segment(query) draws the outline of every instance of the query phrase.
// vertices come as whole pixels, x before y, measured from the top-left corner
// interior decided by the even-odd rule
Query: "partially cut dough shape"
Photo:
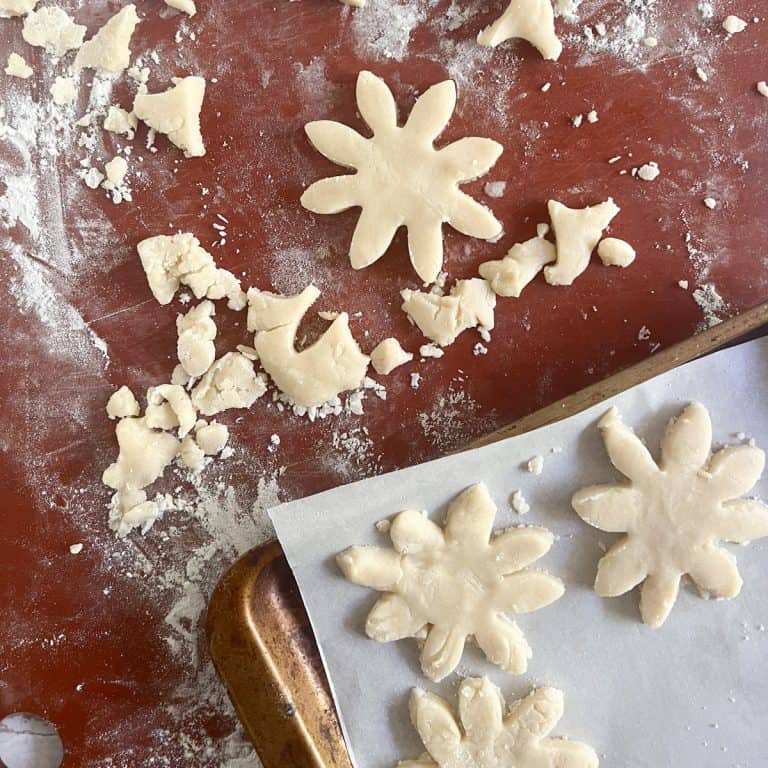
[[[130,60],[130,41],[136,26],[140,21],[133,3],[123,6],[120,11],[109,19],[94,35],[91,39],[82,44],[75,57],[74,66],[78,68],[93,68],[114,73],[121,72],[128,67]]]
[[[137,248],[151,291],[159,303],[164,305],[170,303],[181,284],[187,285],[192,291],[196,298],[220,299],[227,297],[230,309],[240,310],[246,307],[246,295],[241,289],[239,281],[231,272],[217,267],[211,254],[201,247],[198,239],[188,232],[175,235],[157,235],[141,241]]]
[[[504,614],[528,613],[543,608],[561,597],[565,590],[560,580],[544,572],[525,569],[549,550],[555,537],[547,529],[532,527],[510,528],[492,537],[492,528],[497,509],[483,483],[469,487],[450,502],[444,530],[418,511],[406,510],[394,517],[389,530],[394,549],[365,546],[354,546],[337,555],[337,562],[347,580],[385,593],[368,614],[365,631],[370,638],[383,643],[410,637],[420,637],[428,630],[421,654],[421,668],[428,678],[437,682],[451,673],[460,662],[467,639],[471,636],[490,661],[513,675],[525,672],[531,651],[520,628]]]
[[[6,17],[21,16],[28,14],[34,9],[39,0],[0,0],[0,18]]]
[[[170,141],[184,151],[185,157],[195,157],[204,156],[206,152],[200,128],[200,114],[205,93],[206,83],[204,78],[196,76],[189,76],[180,79],[175,78],[173,87],[161,93],[138,93],[135,98],[132,111],[152,129],[167,136]]]
[[[554,262],[556,258],[556,250],[555,245],[542,237],[536,237],[514,245],[503,259],[482,263],[479,268],[479,274],[488,281],[495,294],[505,297],[519,297],[523,289],[532,281],[545,265]]]
[[[160,406],[167,403],[173,413],[174,422],[167,426],[163,425],[164,429],[178,427],[178,438],[185,438],[194,427],[197,419],[197,414],[190,397],[181,385],[165,384],[149,388],[147,392],[147,414],[149,414],[151,406]]]
[[[546,60],[557,60],[562,52],[562,45],[555,32],[554,12],[550,0],[512,0],[500,18],[479,33],[477,40],[481,45],[494,47],[511,38],[521,38],[532,44]]]
[[[403,299],[402,309],[425,336],[443,347],[450,345],[465,330],[476,327],[486,333],[494,328],[494,312],[496,297],[487,281],[478,277],[467,280],[458,280],[448,295],[443,296],[405,289],[400,292]]]
[[[140,407],[138,402],[130,388],[125,385],[123,385],[111,395],[107,403],[106,412],[109,419],[119,419],[137,416],[140,414]]]
[[[117,106],[110,106],[106,117],[103,124],[104,129],[108,131],[124,135],[130,140],[134,138],[136,129],[138,125],[138,119],[133,113]]]
[[[627,242],[623,240],[615,238],[605,238],[598,244],[598,255],[604,265],[609,266],[618,266],[624,268],[632,264],[636,257],[635,249]]]
[[[50,53],[57,56],[62,56],[70,50],[79,48],[82,44],[87,29],[85,26],[76,24],[66,12],[58,7],[42,7],[39,11],[32,11],[26,16],[22,30],[23,39],[30,45],[44,48]]]
[[[255,373],[253,362],[238,352],[229,352],[213,363],[201,380],[193,389],[191,395],[192,403],[199,412],[207,416],[214,415],[222,411],[233,408],[248,408],[267,391],[264,378]]]
[[[255,331],[254,346],[262,366],[282,392],[295,404],[309,408],[322,405],[338,396],[341,392],[361,387],[370,359],[362,353],[349,328],[349,318],[346,312],[340,312],[325,332],[313,345],[299,352],[295,348],[295,337],[302,318],[321,293],[311,284],[298,295],[285,297],[251,288],[248,292],[248,330]]]
[[[434,85],[418,98],[404,126],[398,126],[394,97],[385,82],[370,72],[361,71],[357,80],[357,104],[361,115],[373,132],[372,138],[365,138],[347,125],[327,120],[308,123],[305,128],[310,141],[317,150],[337,164],[353,169],[356,173],[326,178],[312,184],[301,196],[302,206],[316,213],[333,214],[358,206],[362,208],[352,239],[349,254],[353,268],[362,269],[377,261],[387,250],[397,230],[402,226],[407,227],[410,259],[415,271],[426,284],[437,278],[443,264],[443,242],[442,227],[445,222],[465,235],[490,240],[501,233],[502,226],[489,209],[460,190],[459,184],[481,177],[493,166],[503,150],[501,144],[486,138],[463,138],[438,150],[433,145],[450,120],[456,104],[456,86],[449,80]]]
[[[194,0],[165,0],[166,5],[174,9],[181,11],[191,17],[195,16],[197,12],[196,5]]]
[[[611,463],[629,479],[629,483],[592,486],[579,490],[572,498],[573,508],[583,520],[602,531],[625,534],[599,561],[594,590],[603,598],[621,595],[641,584],[640,610],[643,621],[654,628],[663,625],[676,600],[681,576],[688,573],[703,594],[728,599],[739,594],[742,584],[735,557],[719,545],[722,540],[742,544],[768,536],[768,506],[759,500],[739,498],[758,482],[766,462],[763,450],[746,445],[724,447],[712,455],[712,426],[706,407],[693,402],[669,423],[661,442],[661,456],[658,464],[636,434],[625,425],[614,407],[598,423]]]
[[[564,713],[564,696],[560,690],[548,687],[534,689],[525,698],[515,701],[507,711],[500,689],[486,678],[464,678],[458,689],[459,705],[457,718],[444,700],[435,694],[413,688],[409,705],[411,720],[429,754],[417,760],[398,763],[400,768],[597,768],[599,760],[594,750],[584,743],[564,738],[547,738]]]
[[[387,375],[397,368],[413,359],[413,354],[404,350],[397,339],[392,336],[381,341],[372,351],[370,355],[371,364],[379,375]]]
[[[216,352],[214,342],[217,332],[217,327],[212,318],[215,314],[214,304],[210,301],[203,301],[185,314],[178,316],[176,321],[178,337],[177,344],[177,352],[179,361],[187,375],[194,378],[201,376],[208,370],[214,361]]]
[[[549,201],[548,208],[556,240],[557,260],[555,264],[544,268],[545,280],[552,285],[570,285],[587,268],[590,258],[604,231],[616,215],[621,211],[610,197],[606,202],[593,206],[580,209],[572,209],[554,200]]]
[[[32,76],[33,71],[24,58],[15,52],[10,52],[5,70],[5,74],[22,79],[27,79]]]

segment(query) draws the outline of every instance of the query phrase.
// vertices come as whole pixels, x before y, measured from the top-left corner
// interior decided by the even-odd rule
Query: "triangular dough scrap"
[[[70,50],[79,48],[82,44],[87,28],[83,25],[79,25],[63,10],[55,6],[41,8],[37,11],[32,11],[26,16],[22,30],[23,39],[31,45],[45,48],[50,53],[57,56],[62,56]]]
[[[74,62],[75,68],[91,68],[111,72],[120,72],[128,67],[130,60],[130,41],[136,26],[140,21],[136,11],[135,5],[131,3],[125,6],[99,29],[92,38],[84,43],[79,49]]]
[[[371,363],[376,371],[381,375],[387,375],[397,368],[413,359],[413,354],[408,352],[403,349],[399,341],[392,336],[381,341],[372,351],[370,355]]]
[[[555,245],[542,237],[536,237],[521,243],[515,244],[503,259],[482,263],[479,268],[479,274],[490,283],[491,288],[497,295],[505,297],[519,297],[523,289],[530,283],[546,264],[556,261],[556,250]]]
[[[562,45],[555,32],[554,13],[550,0],[512,0],[501,17],[479,34],[477,40],[482,45],[494,47],[511,38],[521,38],[531,43],[540,52],[544,59],[557,60],[562,52]]]

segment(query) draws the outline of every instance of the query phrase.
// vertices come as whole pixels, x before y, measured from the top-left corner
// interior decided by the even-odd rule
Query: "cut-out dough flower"
[[[664,622],[676,601],[681,575],[689,574],[703,594],[726,598],[736,597],[743,585],[734,556],[718,545],[720,541],[743,543],[768,535],[768,506],[757,500],[739,498],[754,486],[763,471],[765,459],[763,450],[745,445],[726,447],[710,455],[712,435],[709,413],[703,405],[693,402],[669,423],[661,443],[661,459],[658,465],[640,439],[624,423],[614,407],[598,423],[612,464],[632,481],[628,484],[591,486],[576,492],[571,503],[581,518],[600,530],[627,534],[600,560],[594,589],[603,597],[622,595],[642,582],[640,609],[643,622],[657,628]]]
[[[505,717],[503,700],[500,690],[486,678],[466,678],[459,687],[459,716],[463,729],[459,726],[454,714],[442,698],[418,689],[413,690],[410,700],[410,717],[429,754],[416,760],[399,762],[399,768],[533,768],[597,768],[599,761],[595,751],[585,743],[559,738],[546,738],[562,717],[564,707],[562,691],[552,688],[539,688],[514,703]]]
[[[494,47],[511,38],[525,39],[538,49],[544,59],[557,60],[562,52],[562,45],[555,32],[554,13],[550,0],[512,0],[500,18],[479,33],[477,40],[482,45]]]
[[[356,173],[326,178],[312,184],[301,197],[302,206],[316,213],[333,214],[358,206],[362,209],[350,246],[350,258],[353,268],[361,269],[377,261],[386,252],[399,226],[407,227],[410,259],[419,277],[428,284],[436,279],[443,263],[442,224],[446,223],[466,235],[490,240],[500,234],[502,227],[490,210],[459,190],[459,184],[482,176],[493,166],[503,150],[501,144],[486,138],[466,137],[438,150],[432,145],[446,126],[455,108],[456,90],[454,82],[449,80],[433,85],[417,100],[404,126],[398,126],[396,105],[392,94],[383,80],[366,70],[358,75],[356,96],[359,112],[374,134],[367,139],[348,126],[327,120],[308,123],[304,129],[315,148],[335,163],[354,169]]]
[[[367,619],[366,634],[381,643],[409,637],[422,637],[427,632],[421,655],[422,671],[432,680],[439,681],[452,672],[460,661],[466,641],[471,635],[490,661],[508,672],[517,674],[525,671],[531,650],[521,630],[504,613],[527,613],[544,607],[561,597],[565,588],[560,580],[544,572],[524,569],[550,549],[554,537],[547,529],[532,527],[511,528],[491,538],[496,508],[485,486],[476,483],[453,500],[449,506],[446,525],[443,530],[415,509],[402,512],[391,521],[390,534],[395,549],[372,547],[351,547],[336,557],[340,568],[349,581],[387,593],[376,602]]]

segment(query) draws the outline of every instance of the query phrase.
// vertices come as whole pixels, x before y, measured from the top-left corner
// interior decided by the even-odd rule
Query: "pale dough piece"
[[[756,86],[758,93],[768,98],[768,82],[764,81],[759,81]]]
[[[200,470],[204,465],[205,453],[198,445],[194,438],[188,435],[182,440],[179,452],[179,459],[184,466],[196,472]]]
[[[495,294],[505,297],[519,297],[523,289],[531,282],[544,266],[556,260],[556,250],[554,244],[541,237],[536,237],[521,243],[515,244],[503,259],[482,263],[479,268],[479,274],[488,281]]]
[[[371,363],[376,371],[381,375],[388,375],[396,368],[412,360],[414,355],[404,350],[396,338],[391,337],[383,340],[372,351],[370,357]]]
[[[140,21],[135,9],[135,5],[131,3],[122,7],[120,11],[109,19],[94,35],[79,48],[73,65],[77,68],[91,68],[111,72],[121,72],[128,67],[131,53],[130,48],[130,41],[136,26]]]
[[[724,20],[722,24],[723,29],[729,34],[735,34],[743,31],[748,27],[748,22],[735,15],[729,15]]]
[[[581,209],[572,209],[554,200],[549,200],[548,207],[556,240],[557,260],[555,264],[544,268],[545,280],[552,285],[570,285],[587,268],[591,255],[598,243],[604,230],[621,210],[610,198],[605,202]]]
[[[128,162],[121,156],[117,156],[106,163],[104,168],[106,177],[104,184],[105,189],[111,189],[119,187],[123,182],[128,170]]]
[[[39,0],[0,0],[0,18],[26,15],[32,11]]]
[[[262,376],[257,376],[254,370],[253,362],[238,352],[229,352],[215,362],[192,391],[191,398],[194,407],[203,414],[209,416],[231,408],[248,408],[266,392],[266,386]]]
[[[599,257],[604,265],[613,266],[626,267],[633,263],[636,257],[636,253],[633,247],[625,241],[615,238],[605,238],[599,243],[597,251]]]
[[[480,32],[476,41],[482,45],[494,47],[511,38],[521,38],[532,44],[546,60],[557,60],[562,52],[562,45],[555,32],[554,13],[550,0],[512,0],[501,17],[491,25]]]
[[[217,334],[217,327],[212,318],[215,314],[214,304],[210,301],[204,301],[190,309],[186,314],[178,316],[176,321],[178,337],[177,344],[177,352],[180,363],[187,375],[192,378],[202,376],[211,366],[215,358],[215,347],[214,340]]]
[[[389,532],[395,549],[372,547],[351,547],[337,556],[337,563],[348,580],[384,593],[368,615],[365,632],[373,639],[383,643],[427,633],[420,658],[423,673],[435,682],[447,677],[460,663],[466,640],[471,636],[490,661],[513,675],[525,672],[531,651],[520,629],[505,613],[527,613],[545,607],[563,595],[563,582],[543,572],[524,569],[551,549],[553,536],[547,529],[532,527],[508,529],[491,538],[496,507],[483,483],[470,486],[450,503],[444,530],[415,509],[402,512],[393,519]]]
[[[465,235],[490,240],[501,233],[502,226],[490,210],[459,190],[459,184],[481,177],[493,166],[504,149],[500,144],[485,138],[464,138],[437,150],[433,145],[448,123],[455,108],[457,87],[449,80],[434,85],[418,98],[404,126],[398,127],[396,103],[384,80],[364,70],[357,78],[357,104],[361,115],[373,132],[373,138],[365,138],[346,125],[327,120],[308,123],[305,128],[310,141],[318,151],[337,164],[354,169],[356,173],[326,178],[312,184],[301,196],[302,206],[316,213],[333,214],[358,206],[362,208],[352,240],[349,254],[353,268],[361,269],[375,262],[386,252],[399,226],[407,227],[410,259],[415,271],[425,283],[434,282],[443,264],[442,224],[447,223]]]
[[[8,58],[7,65],[4,71],[7,75],[16,77],[22,79],[27,79],[32,76],[33,70],[27,63],[23,57],[13,51]]]
[[[295,404],[309,408],[322,405],[338,396],[341,392],[362,386],[370,358],[362,353],[349,328],[347,312],[340,312],[317,342],[298,353],[295,348],[295,337],[301,319],[321,293],[311,284],[300,294],[289,297],[280,296],[250,288],[248,292],[248,330],[255,331],[254,346],[262,366],[280,390]]]
[[[444,296],[404,289],[401,293],[403,300],[402,309],[425,336],[443,347],[450,345],[465,330],[475,327],[486,333],[494,328],[494,312],[496,297],[487,281],[477,278],[466,280],[459,280],[450,291],[450,295]]]
[[[409,705],[411,720],[429,754],[417,760],[398,763],[401,768],[523,768],[597,768],[599,761],[596,752],[585,743],[563,738],[547,738],[562,717],[564,709],[564,696],[558,689],[546,687],[535,689],[524,698],[514,702],[506,713],[502,691],[486,678],[464,678],[458,690],[459,704],[457,718],[443,699],[420,689],[413,689]]]
[[[111,528],[120,536],[126,536],[132,529],[141,527],[144,531],[148,530],[161,513],[160,505],[156,502],[147,500],[147,494],[142,490],[126,488],[114,492],[110,504],[110,516],[109,523]]]
[[[750,491],[762,474],[765,458],[762,450],[746,445],[726,447],[711,455],[712,431],[709,414],[704,406],[694,402],[669,422],[661,444],[661,458],[658,465],[640,439],[624,423],[614,407],[598,423],[612,465],[629,478],[630,483],[592,486],[578,491],[572,498],[573,508],[587,523],[603,531],[625,534],[599,562],[594,590],[603,597],[622,595],[642,583],[640,607],[643,622],[657,628],[666,620],[676,600],[681,576],[688,573],[703,594],[728,599],[737,596],[743,584],[733,555],[718,545],[722,541],[744,544],[768,535],[768,507],[759,500],[738,498]]]
[[[175,235],[157,235],[141,241],[137,248],[152,293],[160,304],[169,304],[181,284],[187,285],[197,298],[221,299],[227,296],[229,308],[241,311],[246,305],[246,295],[241,289],[239,281],[231,272],[216,267],[213,256],[201,247],[198,239],[188,232]]]
[[[138,125],[138,119],[133,113],[125,110],[120,107],[110,106],[106,117],[103,124],[104,129],[108,131],[124,135],[130,140],[134,138],[136,129]]]
[[[22,33],[24,40],[31,45],[45,48],[52,55],[61,56],[70,50],[79,48],[82,44],[87,27],[76,24],[70,16],[58,6],[42,7],[39,11],[32,11],[25,17]]]
[[[55,104],[62,106],[71,103],[75,98],[77,94],[75,81],[71,78],[57,76],[53,84],[50,88],[51,95]]]
[[[123,385],[111,395],[107,403],[106,412],[109,419],[120,419],[130,417],[138,416],[140,412],[140,407],[138,402],[129,387]]]
[[[165,384],[149,388],[147,392],[147,398],[148,406],[146,411],[148,422],[151,406],[161,406],[166,403],[173,413],[173,423],[160,425],[164,429],[178,427],[178,438],[185,438],[194,427],[197,419],[197,414],[190,397],[181,385]]]
[[[196,429],[195,436],[196,443],[205,455],[214,455],[219,453],[225,448],[229,438],[229,432],[228,427],[215,421],[208,424],[204,424]]]
[[[200,128],[200,113],[207,83],[203,77],[189,76],[181,79],[174,79],[174,86],[167,91],[153,94],[147,93],[140,93],[136,95],[133,106],[133,112],[152,129],[160,133],[166,134],[171,142],[184,151],[185,157],[195,157],[204,156],[206,152]]]
[[[166,5],[177,10],[181,11],[191,17],[195,16],[197,12],[196,5],[194,0],[165,0]]]

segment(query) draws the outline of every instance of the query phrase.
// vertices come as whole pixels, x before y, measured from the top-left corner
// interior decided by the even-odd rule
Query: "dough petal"
[[[566,768],[598,768],[599,759],[593,748],[582,742],[565,739],[551,739],[542,744],[541,748],[550,756],[548,765]]]
[[[496,536],[491,541],[493,563],[499,575],[506,575],[518,571],[537,560],[551,548],[554,538],[553,534],[546,529],[533,527],[520,527],[507,530]]]
[[[397,515],[392,522],[390,529],[390,535],[395,549],[402,554],[415,554],[433,549],[442,548],[445,542],[442,529],[416,510],[407,510]]]
[[[328,120],[312,121],[305,125],[305,131],[312,145],[322,154],[335,163],[351,168],[358,169],[361,159],[367,155],[367,140],[350,127],[338,122]]]
[[[401,576],[400,556],[394,550],[375,547],[359,546],[354,546],[337,555],[337,562],[345,577],[354,583],[381,591],[388,591],[395,588]]]
[[[556,689],[544,687],[535,690],[515,705],[510,712],[508,719],[514,722],[519,728],[534,737],[541,738],[547,736],[557,724],[563,715],[564,707],[564,698],[562,692]]]
[[[440,150],[440,156],[444,163],[447,171],[458,181],[468,181],[476,179],[483,175],[494,166],[503,151],[503,146],[491,139],[479,137],[464,137]]]
[[[463,751],[461,734],[452,712],[444,700],[433,694],[425,692],[419,689],[413,689],[409,704],[411,720],[429,754],[441,765],[450,761],[452,765]]]
[[[468,740],[476,744],[488,744],[494,741],[503,728],[503,713],[504,703],[499,689],[485,677],[481,678],[468,678],[463,681],[459,689],[459,715]]]
[[[532,655],[531,649],[523,633],[515,622],[502,614],[496,614],[481,628],[476,628],[474,634],[475,641],[490,662],[498,666],[510,674],[521,674],[526,671],[528,662]]]
[[[424,626],[426,622],[421,618],[413,616],[407,602],[400,596],[396,594],[387,594],[380,597],[368,615],[365,629],[367,636],[379,642],[389,642],[415,636]]]
[[[602,597],[612,597],[624,594],[632,589],[645,579],[648,573],[644,558],[638,546],[626,537],[613,546],[599,561],[595,583],[595,591]]]
[[[601,420],[599,424],[607,452],[615,468],[632,480],[640,480],[658,472],[658,468],[649,451],[631,428],[625,425],[614,407]]]
[[[487,487],[481,482],[466,489],[449,504],[445,532],[445,537],[447,542],[459,542],[465,545],[480,547],[488,544],[497,508],[489,494]]]
[[[594,527],[607,532],[627,532],[642,509],[642,496],[637,490],[627,486],[611,485],[597,485],[581,489],[572,496],[572,505],[577,514],[586,522]]]
[[[725,598],[732,598],[739,594],[743,583],[738,570],[736,559],[732,554],[719,547],[713,546],[702,551],[689,569],[689,575],[703,593],[716,597]]]
[[[356,88],[356,97],[358,109],[362,117],[374,133],[390,131],[397,127],[397,108],[392,94],[385,81],[368,71],[361,71],[358,76]]]
[[[402,223],[393,213],[370,207],[366,207],[362,210],[353,234],[350,249],[350,260],[354,269],[361,269],[368,266],[378,260],[388,248],[397,230]]]
[[[453,196],[449,220],[452,227],[463,234],[484,239],[492,239],[501,233],[502,226],[489,209],[462,192],[456,191]]]
[[[726,447],[714,454],[708,468],[711,475],[710,484],[713,494],[724,500],[733,499],[750,491],[760,478],[765,465],[765,455],[763,451],[755,447],[746,445]]]
[[[686,468],[695,469],[703,467],[709,457],[712,440],[712,432],[711,421],[707,410],[700,403],[691,403],[675,418],[669,423],[661,442],[661,465],[664,470],[671,469],[678,470]]]
[[[558,579],[544,572],[531,570],[513,574],[505,577],[499,590],[501,595],[497,605],[507,612],[518,614],[527,613],[538,610],[549,605],[561,597],[565,590],[563,583]]]
[[[437,683],[455,670],[459,663],[463,652],[466,640],[466,634],[460,627],[435,625],[430,629],[421,654],[421,664],[422,670],[427,677]]]
[[[358,197],[357,179],[355,174],[343,175],[325,178],[311,184],[303,193],[300,201],[303,207],[315,213],[322,214],[335,214],[349,209],[360,204]]]
[[[768,505],[756,499],[738,499],[722,504],[721,515],[715,523],[716,536],[719,540],[743,544],[768,536]]]
[[[442,221],[438,218],[431,218],[426,217],[408,223],[408,245],[410,260],[419,278],[426,283],[433,283],[438,275],[443,263],[443,248]]]
[[[654,628],[658,628],[664,623],[676,601],[679,590],[680,575],[672,570],[649,575],[643,583],[641,591],[640,610],[643,622]]]
[[[432,86],[422,95],[416,101],[403,129],[410,132],[420,140],[430,144],[435,141],[447,125],[454,111],[456,103],[456,90],[455,83],[451,80],[446,80]]]

